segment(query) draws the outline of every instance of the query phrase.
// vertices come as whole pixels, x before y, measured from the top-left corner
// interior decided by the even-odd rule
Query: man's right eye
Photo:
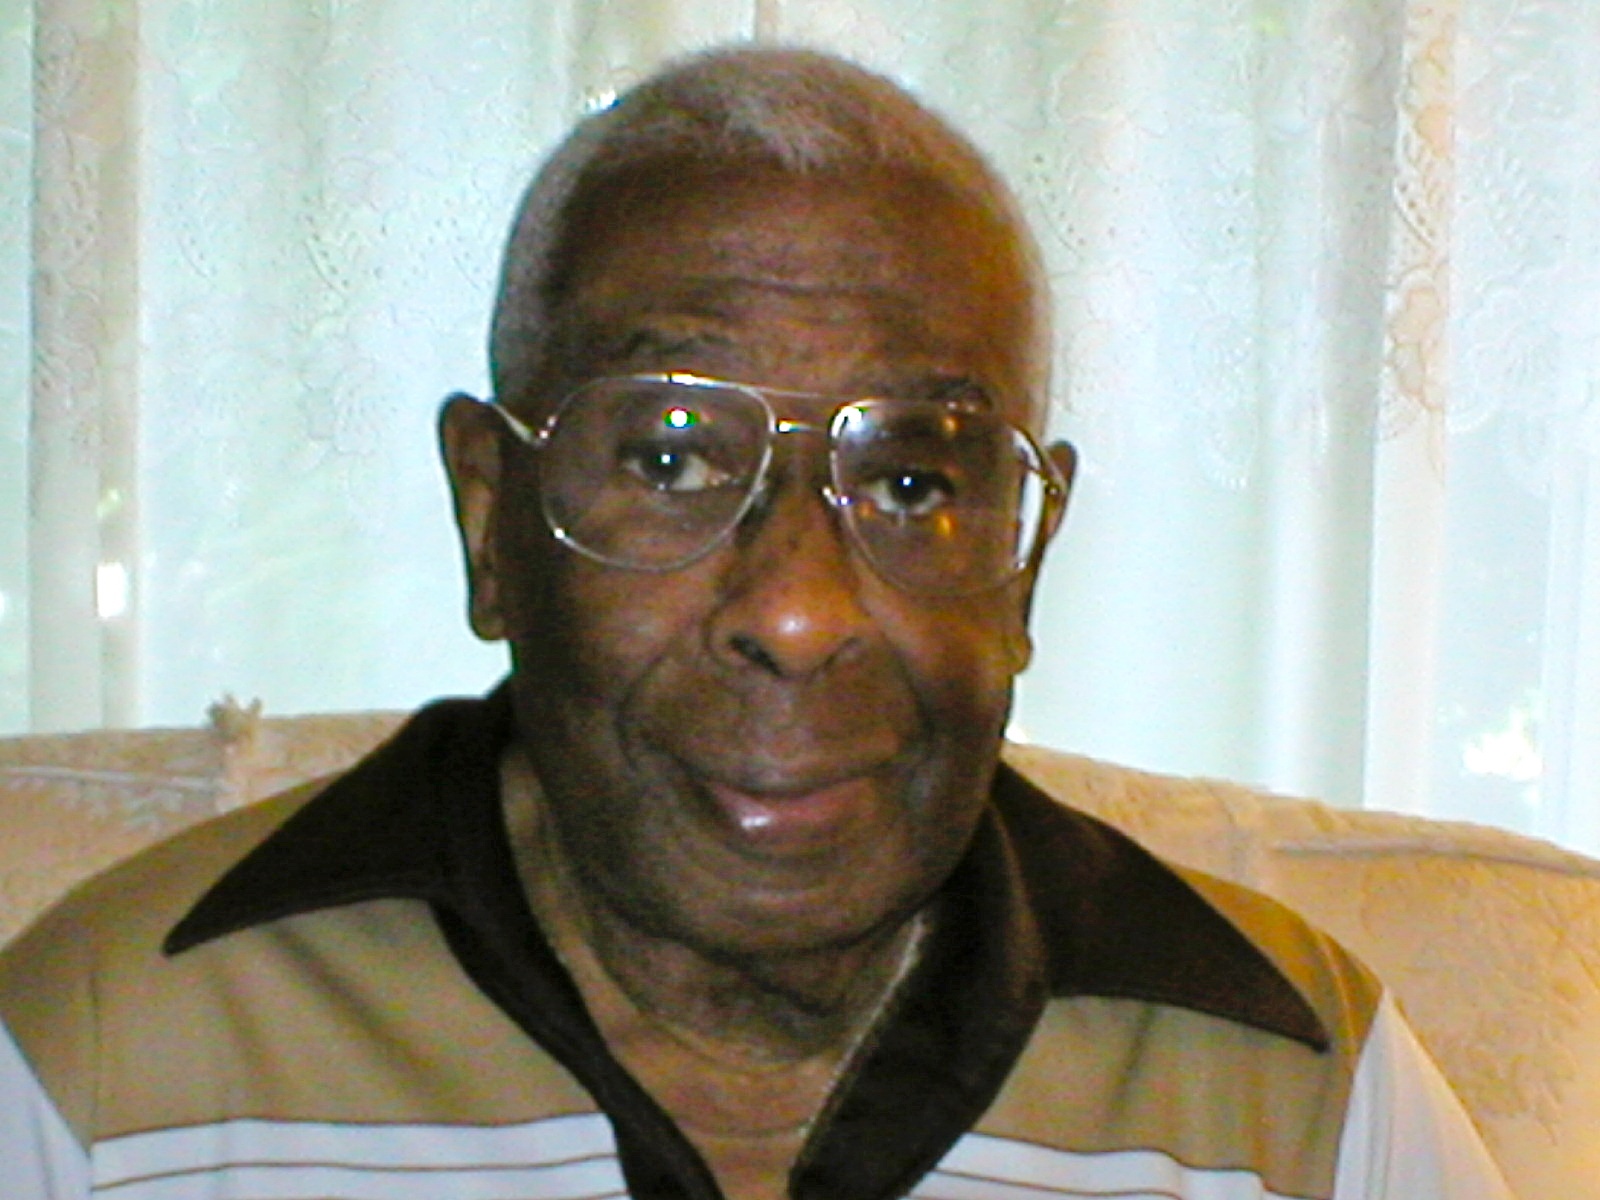
[[[721,468],[708,457],[691,447],[646,441],[622,446],[616,458],[623,470],[631,474],[656,491],[683,493],[704,491],[728,485],[733,479],[732,473]]]

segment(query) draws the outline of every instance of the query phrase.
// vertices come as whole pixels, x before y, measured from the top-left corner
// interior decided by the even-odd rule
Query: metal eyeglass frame
[[[493,399],[481,402],[500,415],[509,431],[536,455],[545,451],[564,414],[591,388],[607,382],[633,382],[732,391],[752,398],[765,413],[767,437],[742,502],[705,544],[692,553],[666,563],[643,565],[603,554],[577,540],[551,513],[549,496],[541,479],[541,515],[555,539],[586,558],[614,567],[650,573],[679,571],[709,554],[735,531],[767,491],[775,437],[791,433],[817,433],[828,438],[829,483],[815,489],[840,516],[850,542],[880,577],[899,589],[921,595],[969,595],[1002,587],[1025,571],[1053,536],[1063,512],[1067,486],[1058,469],[1028,431],[1001,417],[1024,450],[1024,468],[1040,479],[1044,490],[1031,535],[1023,540],[1006,576],[970,587],[942,589],[908,585],[882,564],[848,512],[853,498],[840,488],[837,446],[840,427],[853,407],[883,398],[872,397],[844,398],[828,394],[755,385],[680,372],[595,377],[570,391],[535,428]],[[826,425],[778,417],[769,398],[837,402]],[[982,406],[952,402],[933,402],[950,411],[982,411]]]

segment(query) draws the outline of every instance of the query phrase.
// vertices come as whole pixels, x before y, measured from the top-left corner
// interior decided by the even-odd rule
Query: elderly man
[[[1461,1114],[1369,974],[1323,938],[1263,899],[1162,865],[1113,832],[1048,800],[997,762],[1035,574],[1065,501],[1072,454],[1036,445],[1048,344],[1040,269],[1009,195],[965,142],[888,82],[817,54],[739,49],[688,60],[580,126],[533,183],[511,240],[493,338],[496,404],[452,398],[441,422],[478,634],[511,643],[512,679],[486,700],[437,704],[348,774],[198,828],[86,887],[13,946],[0,969],[0,1171],[7,1200],[584,1197],[876,1200],[902,1196],[1497,1197],[1504,1194]]]

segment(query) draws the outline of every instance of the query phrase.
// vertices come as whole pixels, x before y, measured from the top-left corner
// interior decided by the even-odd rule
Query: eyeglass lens
[[[685,565],[708,551],[741,520],[759,489],[772,454],[772,413],[757,393],[739,388],[648,379],[605,379],[589,384],[569,398],[546,435],[542,470],[545,514],[557,535],[598,560],[635,569],[666,570]],[[1013,575],[1030,554],[1044,507],[1044,485],[1030,444],[1008,422],[986,410],[964,410],[920,401],[873,401],[845,405],[835,415],[830,432],[832,482],[847,526],[872,567],[897,586],[921,592],[962,592],[992,586]]]

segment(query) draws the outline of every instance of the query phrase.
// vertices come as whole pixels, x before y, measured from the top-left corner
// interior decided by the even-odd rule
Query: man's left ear
[[[1078,458],[1075,447],[1069,442],[1062,440],[1049,444],[1044,453],[1056,470],[1062,485],[1062,492],[1052,514],[1049,529],[1052,535],[1064,516],[1076,473]]]
[[[1013,674],[1020,674],[1031,661],[1033,646],[1029,630],[1032,605],[1039,572],[1048,547],[1064,516],[1076,471],[1077,455],[1074,447],[1065,440],[1050,444],[1045,453],[1058,472],[1063,488],[1047,516],[1045,535],[1035,550],[1026,571],[1013,585],[1018,589],[1018,620],[1007,642],[1008,663]]]

